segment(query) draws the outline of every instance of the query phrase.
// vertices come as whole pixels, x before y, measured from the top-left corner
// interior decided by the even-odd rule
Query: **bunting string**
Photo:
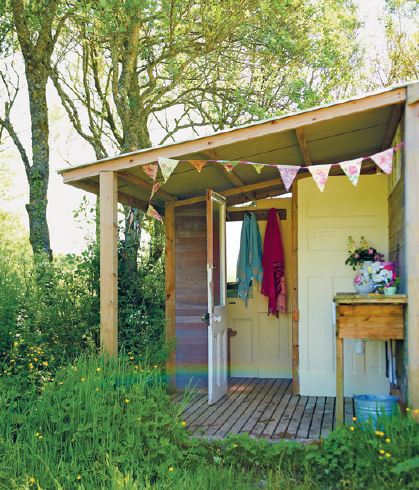
[[[152,190],[146,215],[163,221],[161,217],[157,211],[151,206],[151,199],[158,190],[160,185],[166,183],[168,179],[175,169],[179,162],[190,162],[200,173],[206,162],[217,162],[222,164],[227,172],[231,172],[235,167],[239,163],[253,166],[259,175],[264,167],[277,167],[287,192],[289,191],[296,176],[300,169],[308,169],[321,192],[323,192],[331,167],[340,166],[353,185],[357,186],[359,177],[361,172],[361,165],[364,160],[371,159],[384,173],[388,175],[392,172],[393,152],[397,151],[401,146],[405,147],[405,143],[403,142],[396,146],[370,156],[359,158],[349,161],[324,165],[303,166],[287,165],[264,164],[245,161],[205,160],[175,160],[158,157],[156,164],[149,164],[141,166],[143,170],[153,181]],[[164,180],[163,182],[155,183],[159,166]]]

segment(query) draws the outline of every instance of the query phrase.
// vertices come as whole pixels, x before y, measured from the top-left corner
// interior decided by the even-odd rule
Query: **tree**
[[[34,253],[44,253],[52,260],[52,255],[46,214],[47,204],[47,193],[49,178],[49,129],[47,99],[47,84],[52,56],[65,23],[72,10],[63,11],[61,0],[8,0],[1,2],[2,18],[0,28],[0,41],[3,55],[9,56],[6,62],[6,71],[1,74],[8,96],[4,109],[4,114],[0,119],[0,126],[7,131],[19,152],[24,165],[30,192],[29,203],[26,208],[29,217],[30,241]],[[12,65],[12,51],[17,57],[17,49],[23,60],[29,100],[32,143],[30,152],[27,151],[12,121],[11,112],[19,87],[11,85],[10,72]]]
[[[419,0],[386,0],[384,8],[384,14],[382,21],[385,30],[386,42],[386,50],[385,57],[379,56],[375,61],[376,68],[375,72],[378,82],[381,86],[386,86],[411,80],[417,80],[419,76]]]

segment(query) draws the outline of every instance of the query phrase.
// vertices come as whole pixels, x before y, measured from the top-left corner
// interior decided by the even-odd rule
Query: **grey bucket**
[[[390,417],[397,412],[397,404],[399,400],[399,397],[388,395],[354,395],[356,412],[357,419],[361,422],[367,422],[370,416],[372,417],[373,425],[374,429],[377,430],[377,420],[378,416],[383,416],[383,410],[386,417]]]

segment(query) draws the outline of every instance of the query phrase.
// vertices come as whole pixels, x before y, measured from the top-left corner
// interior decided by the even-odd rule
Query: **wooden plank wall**
[[[396,254],[398,253],[399,266],[398,271],[400,275],[404,280],[399,286],[398,291],[400,293],[406,294],[406,268],[405,223],[405,151],[401,151],[401,174],[400,179],[389,196],[389,261],[396,261]],[[398,382],[400,385],[402,399],[406,402],[407,388],[407,370],[405,360],[405,340],[398,340],[396,343],[396,369]],[[400,123],[401,127],[401,134],[405,135],[405,117],[403,116]]]
[[[202,321],[202,317],[207,311],[208,306],[207,297],[207,261],[206,238],[206,202],[202,202],[176,208],[175,233],[176,303],[176,337],[178,341],[176,355],[176,389],[183,389],[193,377],[192,384],[201,389],[206,389],[208,385],[208,331],[206,323]]]

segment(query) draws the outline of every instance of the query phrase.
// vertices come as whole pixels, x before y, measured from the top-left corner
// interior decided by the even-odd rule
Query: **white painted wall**
[[[344,263],[349,254],[347,246],[349,235],[359,244],[361,236],[365,236],[369,244],[388,257],[388,225],[387,176],[379,175],[360,176],[357,188],[353,186],[346,176],[329,178],[322,194],[312,178],[299,180],[298,222],[299,300],[300,320],[299,324],[300,394],[308,396],[336,396],[335,351],[335,330],[332,324],[332,312],[331,305],[334,294],[341,292],[354,292],[353,279],[356,273]],[[344,339],[344,397],[356,394],[389,394],[389,382],[385,375],[385,358],[384,341],[366,341],[365,355],[354,354],[353,339]]]

